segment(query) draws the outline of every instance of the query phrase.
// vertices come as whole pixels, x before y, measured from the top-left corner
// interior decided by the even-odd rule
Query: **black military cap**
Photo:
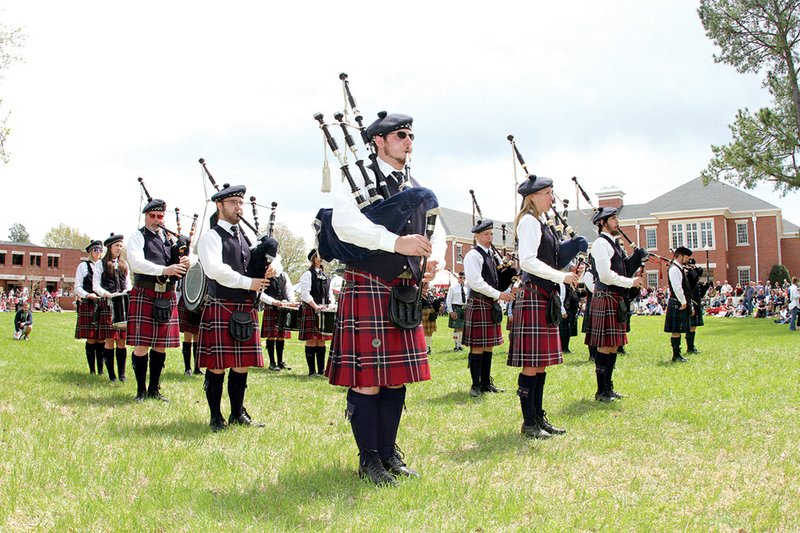
[[[147,203],[141,213],[145,213],[153,211],[158,211],[163,212],[166,208],[166,202],[160,199],[154,198]]]
[[[307,256],[309,261],[311,261],[312,260],[314,256],[318,255],[318,253],[317,249],[312,249]]]
[[[211,198],[212,201],[217,202],[232,197],[243,197],[246,192],[246,187],[243,185],[236,185],[224,184],[222,189],[214,194]]]
[[[547,187],[551,187],[554,181],[550,178],[538,176],[530,174],[527,178],[518,188],[518,193],[524,197]]]
[[[110,235],[103,243],[104,246],[108,247],[115,243],[123,240],[124,236],[120,234],[114,234],[113,231]]]
[[[618,209],[614,207],[602,207],[596,211],[592,219],[592,223],[595,225],[599,224],[602,220],[606,220],[609,218],[618,214]]]
[[[85,249],[86,252],[89,252],[91,249],[96,248],[102,248],[103,243],[99,240],[91,240],[90,242]]]
[[[465,273],[466,272],[462,271],[458,273],[458,277],[461,278],[461,277],[465,277]]]
[[[395,113],[389,114],[385,111],[378,112],[378,119],[376,120],[366,128],[366,134],[369,139],[372,139],[376,136],[382,136],[397,130],[404,128],[412,128],[413,117],[403,114]]]
[[[477,224],[471,229],[472,233],[479,233],[484,231],[488,229],[493,229],[493,222],[490,218],[482,221],[480,219]]]
[[[694,253],[688,248],[683,246],[679,246],[674,250],[674,254],[675,256],[680,255],[686,256],[690,256]]]

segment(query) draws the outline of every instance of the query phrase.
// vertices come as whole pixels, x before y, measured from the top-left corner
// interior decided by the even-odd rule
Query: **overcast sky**
[[[469,188],[474,189],[486,217],[513,219],[514,169],[507,134],[512,133],[532,172],[554,178],[557,193],[574,201],[573,174],[590,193],[612,185],[624,189],[626,204],[646,202],[700,175],[711,155],[710,146],[730,141],[729,126],[738,108],[766,106],[768,98],[757,77],[738,75],[731,66],[713,63],[714,47],[705,36],[696,13],[697,2],[592,1],[479,3],[476,10],[455,2],[210,2],[0,1],[0,19],[9,27],[22,27],[29,38],[22,52],[26,62],[12,65],[0,83],[0,94],[12,131],[7,146],[13,159],[0,169],[5,194],[0,219],[0,238],[5,239],[12,223],[23,222],[35,243],[52,227],[64,222],[100,239],[112,232],[128,234],[139,226],[140,193],[137,177],[143,177],[150,193],[189,214],[203,211],[206,190],[198,159],[203,156],[218,182],[243,183],[261,204],[279,203],[277,218],[310,240],[310,222],[319,207],[330,205],[330,196],[320,193],[323,141],[312,115],[321,111],[329,118],[344,107],[339,72],[348,72],[354,95],[368,122],[382,109],[413,115],[416,136],[412,173],[436,191],[443,207],[471,211]],[[767,185],[750,193],[783,208],[785,219],[800,224],[796,193],[782,199]],[[338,164],[330,158],[335,180]]]

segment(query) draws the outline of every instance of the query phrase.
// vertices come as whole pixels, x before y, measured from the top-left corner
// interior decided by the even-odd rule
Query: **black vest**
[[[250,260],[250,249],[246,246],[242,246],[239,239],[235,237],[220,226],[216,226],[212,229],[220,236],[222,243],[222,262],[229,266],[237,272],[244,275]],[[248,289],[240,289],[227,287],[210,278],[208,280],[208,293],[211,297],[238,303],[244,303],[252,301],[254,296],[253,292]]]
[[[482,255],[483,263],[481,274],[482,277],[492,288],[497,289],[499,284],[497,272],[497,263],[493,256],[483,250],[480,246],[476,245],[474,249]]]
[[[330,303],[329,294],[329,279],[323,271],[317,272],[313,267],[309,269],[311,276],[311,284],[310,293],[315,303],[319,305],[328,304]]]
[[[87,266],[88,273],[84,277],[82,281],[81,287],[88,293],[93,293],[93,270],[91,261],[87,260],[83,262],[85,262]]]
[[[113,293],[117,293],[125,290],[124,281],[120,279],[120,271],[117,269],[110,270],[104,265],[101,277],[101,285],[104,290]]]
[[[559,244],[551,229],[538,219],[535,221],[540,224],[541,232],[541,238],[537,253],[537,258],[552,268],[557,268]],[[531,282],[549,292],[557,290],[558,284],[527,272],[523,271],[522,278],[523,282]]]
[[[368,272],[381,278],[390,281],[401,275],[405,271],[410,270],[415,278],[419,278],[420,264],[420,258],[382,251],[365,259],[348,263],[349,268]],[[426,224],[426,214],[423,209],[419,207],[407,221],[404,229],[399,235],[425,234]],[[377,175],[380,171],[376,164],[367,166]],[[391,197],[398,192],[395,186],[389,187]],[[394,179],[390,175],[387,179],[387,184],[393,184]]]
[[[682,277],[681,286],[683,290],[684,296],[687,302],[692,299],[692,292],[688,282],[686,274],[683,268],[680,268],[681,275]],[[671,263],[669,268],[667,277],[668,285],[670,289],[670,299],[678,300],[675,296],[675,292],[673,288],[671,280],[669,276],[669,270],[676,266],[675,263]]]
[[[143,250],[145,259],[155,264],[163,266],[169,266],[172,262],[170,245],[165,242],[157,235],[143,227],[139,229],[144,238],[144,245]],[[165,281],[159,276],[155,276],[136,273],[134,275],[134,283],[142,281],[146,281],[156,283]]]
[[[626,276],[626,272],[623,251],[619,245],[605,234],[599,235],[612,245],[615,254],[611,257],[610,265],[610,269],[621,276]],[[594,257],[590,256],[590,262],[595,282],[595,292],[602,290],[621,294],[625,294],[627,289],[623,287],[613,285],[609,286],[601,282],[598,275]]]
[[[286,275],[285,272],[271,279],[271,283],[264,292],[273,299],[281,301],[282,300],[288,300],[289,296],[287,293]]]

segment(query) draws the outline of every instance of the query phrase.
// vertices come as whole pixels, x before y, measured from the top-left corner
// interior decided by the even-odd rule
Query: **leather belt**
[[[175,282],[162,283],[158,283],[150,281],[135,281],[133,286],[151,290],[162,293],[172,291],[175,286]]]

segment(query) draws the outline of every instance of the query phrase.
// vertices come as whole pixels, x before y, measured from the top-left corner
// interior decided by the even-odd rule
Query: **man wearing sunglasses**
[[[161,227],[167,203],[159,199],[152,199],[144,208],[145,226],[132,233],[127,243],[128,263],[134,275],[133,288],[130,294],[126,344],[134,347],[131,362],[137,382],[136,402],[142,402],[146,399],[155,399],[165,402],[169,401],[160,393],[160,376],[165,363],[166,348],[178,348],[180,343],[176,296],[174,288],[176,280],[184,275],[190,266],[189,257],[176,258],[172,253],[171,244]],[[149,349],[150,380],[146,387]]]
[[[397,477],[415,477],[420,475],[406,465],[396,442],[406,394],[406,384],[431,379],[423,328],[402,329],[390,320],[388,309],[392,287],[413,286],[419,278],[422,257],[430,258],[422,281],[430,281],[439,266],[444,264],[445,240],[440,224],[429,241],[425,236],[426,214],[419,208],[408,217],[403,230],[397,234],[371,221],[358,209],[348,187],[342,187],[336,193],[332,221],[333,227],[340,240],[380,253],[348,263],[339,300],[338,312],[326,374],[331,384],[349,387],[346,410],[360,455],[359,475],[378,485],[395,485]],[[407,179],[402,171],[412,151],[414,137],[411,132],[412,116],[380,112],[377,119],[365,130],[374,145],[378,158],[369,168],[373,175],[384,179],[390,198],[407,187],[420,187],[415,179]],[[370,196],[361,182],[362,195]],[[398,212],[397,217],[407,218]]]

